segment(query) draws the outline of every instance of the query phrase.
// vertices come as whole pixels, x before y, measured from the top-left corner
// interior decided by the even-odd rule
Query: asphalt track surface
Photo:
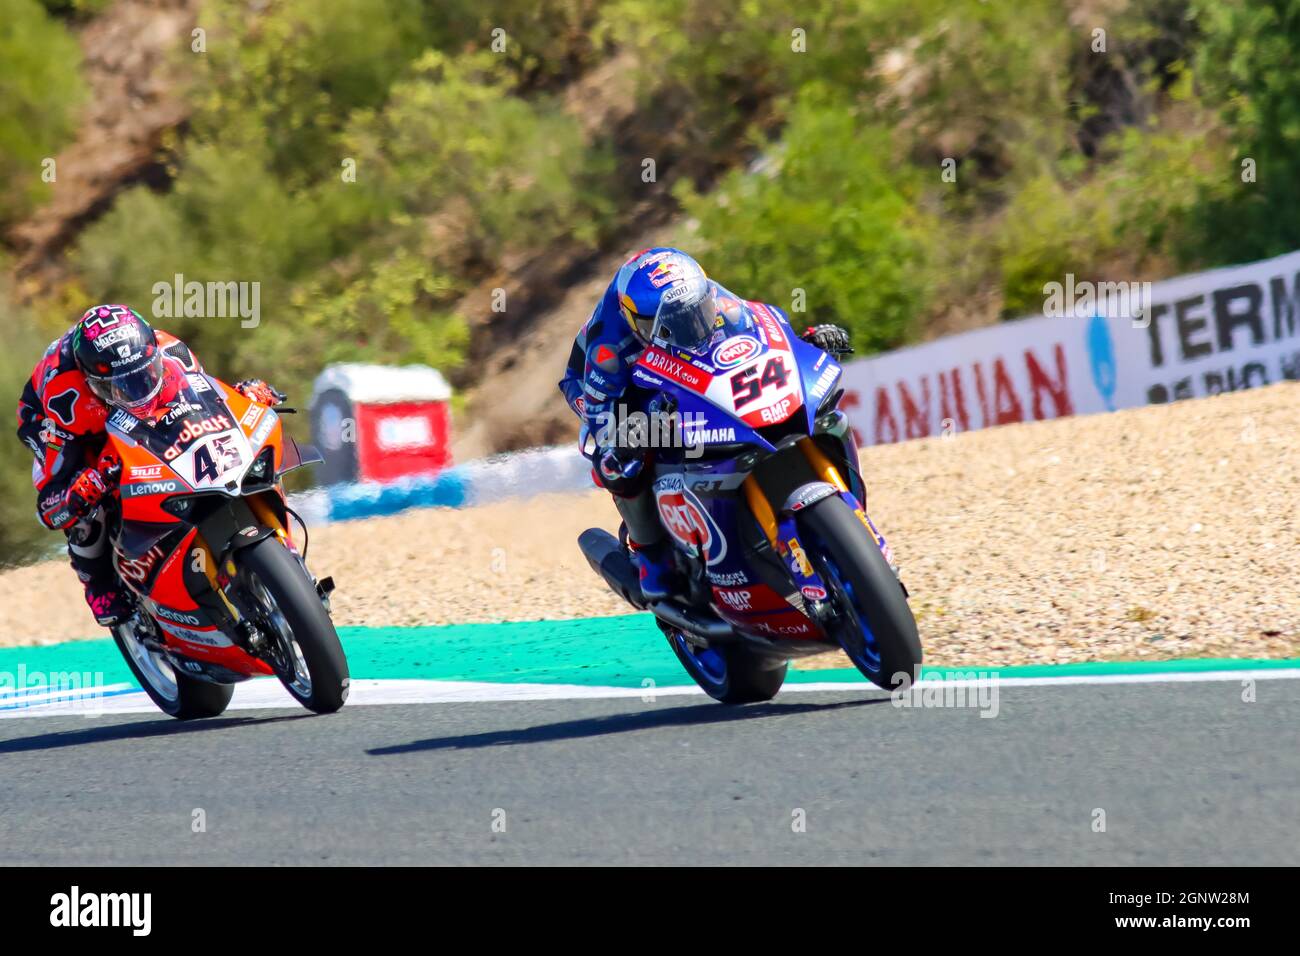
[[[251,711],[189,725],[141,714],[0,721],[0,862],[58,864],[1136,864],[1300,864],[1300,680],[1259,681],[1256,702],[1243,703],[1241,681],[1002,688],[998,716],[984,719],[976,709],[900,709],[868,691],[787,693],[772,703],[731,710],[700,696],[347,707],[327,718],[281,710]],[[196,808],[206,815],[206,832],[192,832]],[[1093,832],[1097,809],[1105,810],[1105,832]]]

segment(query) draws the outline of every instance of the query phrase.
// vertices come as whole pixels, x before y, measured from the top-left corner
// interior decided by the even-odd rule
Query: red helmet
[[[72,348],[76,363],[94,394],[110,406],[125,408],[134,414],[147,414],[157,407],[166,377],[163,354],[153,330],[140,314],[126,305],[98,305],[86,311],[79,320],[73,334]]]

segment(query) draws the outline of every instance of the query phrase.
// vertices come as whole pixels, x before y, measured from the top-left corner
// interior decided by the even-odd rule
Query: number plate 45
[[[242,469],[247,461],[246,450],[247,446],[243,436],[234,432],[214,436],[197,445],[191,453],[193,483],[194,487],[216,483],[225,476]]]

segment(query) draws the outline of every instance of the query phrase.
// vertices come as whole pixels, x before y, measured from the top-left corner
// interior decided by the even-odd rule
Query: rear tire
[[[277,675],[290,694],[306,708],[317,713],[330,713],[340,710],[347,698],[350,685],[350,675],[345,655],[331,619],[302,565],[276,537],[269,537],[237,552],[237,563],[259,582],[275,606],[269,609],[256,593],[248,595],[266,611],[273,613],[278,610],[291,636],[290,654],[296,645],[310,682],[306,687],[295,684],[294,676],[277,669]],[[285,640],[278,628],[266,636],[272,640]]]
[[[122,626],[112,628],[112,636],[134,677],[149,697],[163,713],[180,720],[200,719],[218,716],[225,711],[233,695],[234,685],[213,683],[184,674],[167,662],[160,666],[156,663],[147,668],[141,666],[132,650],[144,654],[151,653]],[[169,686],[167,670],[173,683]]]
[[[898,684],[893,677],[905,672],[909,686],[915,680],[923,656],[916,623],[899,582],[871,534],[850,506],[836,495],[817,502],[799,514],[797,522],[811,560],[843,613],[838,626],[829,629],[864,677],[883,689],[893,690]]]
[[[659,622],[675,654],[693,680],[710,696],[721,703],[733,705],[772,700],[783,684],[789,666],[787,661],[777,661],[755,653],[740,645],[722,645],[702,650],[689,643],[678,629]]]

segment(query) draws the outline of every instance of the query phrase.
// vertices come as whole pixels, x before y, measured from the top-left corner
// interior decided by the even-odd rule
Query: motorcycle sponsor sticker
[[[163,456],[165,460],[172,461],[179,457],[188,445],[197,439],[206,435],[229,431],[232,427],[230,420],[227,416],[220,414],[202,420],[187,422],[169,448],[165,451]]]
[[[745,363],[761,351],[762,345],[754,338],[747,335],[740,335],[728,339],[723,342],[713,351],[712,358],[714,365],[721,369],[731,369]]]
[[[855,514],[867,529],[872,536],[884,557],[888,563],[893,564],[892,551],[890,547],[884,538],[876,528],[863,509],[859,508],[855,510]]]
[[[772,313],[765,304],[758,302],[749,302],[750,309],[758,320],[760,325],[760,331],[771,345],[778,348],[785,347],[787,342],[786,336],[780,322]]]
[[[667,475],[657,480],[653,487],[661,520],[665,528],[676,541],[694,553],[696,549],[703,554],[708,565],[718,564],[725,557],[727,550],[726,540],[701,502],[689,489],[685,488],[681,475]]]
[[[264,406],[255,403],[251,404],[240,420],[240,424],[246,429],[252,429],[256,425],[264,410]]]
[[[828,483],[818,481],[808,483],[799,487],[792,494],[787,506],[791,512],[797,512],[835,494],[837,489]]]
[[[137,558],[127,558],[119,552],[118,569],[120,576],[125,580],[140,584],[145,582],[156,565],[167,553],[160,545],[154,545],[149,551]]]
[[[250,437],[250,441],[254,448],[259,448],[266,440],[278,419],[277,413],[268,409],[256,431]]]
[[[161,481],[126,483],[121,485],[121,494],[125,498],[179,493],[183,488],[177,480],[163,480]]]
[[[695,492],[706,496],[737,489],[744,483],[748,473],[740,472],[726,474],[692,474],[687,477],[688,486]]]
[[[758,411],[758,418],[764,424],[779,424],[787,420],[797,406],[796,399],[792,396],[787,396]],[[753,414],[746,416],[746,420],[752,418]]]
[[[747,574],[741,571],[725,572],[708,571],[707,573],[710,583],[717,587],[724,587],[745,585],[751,583]]]
[[[134,327],[122,327],[106,333],[101,334],[92,339],[95,349],[101,352],[115,345],[128,339],[138,342],[137,331]]]
[[[703,393],[708,387],[711,378],[708,374],[672,357],[667,353],[652,346],[644,352],[640,360],[640,364],[658,374],[694,391]]]
[[[185,416],[193,412],[202,411],[201,407],[184,400],[171,403],[167,409],[158,419],[163,426],[172,425]]]
[[[743,587],[719,587],[715,585],[712,591],[714,608],[724,617],[742,615],[747,622],[752,620],[754,615],[765,617],[769,615],[781,615],[780,620],[785,620],[789,612],[795,610],[783,595],[765,584],[757,582]]]
[[[791,568],[796,574],[800,574],[806,578],[812,576],[813,570],[804,550],[800,544],[797,538],[791,538],[785,543],[791,558]]]
[[[118,409],[113,412],[108,421],[109,426],[123,432],[128,434],[138,426],[140,420],[120,409]]]
[[[825,589],[821,587],[813,585],[801,587],[801,593],[804,598],[811,600],[825,600],[828,596]]]
[[[202,626],[205,622],[196,612],[181,611],[160,605],[154,605],[154,612],[156,616],[172,623],[187,625],[198,627]]]
[[[168,621],[161,622],[164,629],[175,637],[183,641],[208,647],[218,648],[232,646],[232,642],[218,630],[198,630]]]
[[[722,606],[730,610],[739,611],[749,611],[753,609],[753,591],[747,588],[737,588],[731,589],[715,588],[714,593],[716,598]]]
[[[134,481],[148,481],[160,479],[163,473],[163,466],[159,465],[150,465],[148,466],[135,466],[130,469],[127,474],[127,480]]]
[[[683,422],[683,441],[688,446],[696,446],[713,443],[730,443],[736,440],[734,427],[688,427]]]
[[[205,375],[198,373],[188,373],[186,377],[190,387],[194,392],[199,393],[207,392],[213,390]]]
[[[810,390],[810,395],[813,400],[820,400],[830,389],[839,377],[841,370],[838,365],[830,365],[821,374]]]
[[[810,637],[820,635],[820,630],[812,622],[805,620],[798,620],[790,625],[775,625],[767,621],[750,621],[745,623],[744,627],[770,636],[787,637]]]

